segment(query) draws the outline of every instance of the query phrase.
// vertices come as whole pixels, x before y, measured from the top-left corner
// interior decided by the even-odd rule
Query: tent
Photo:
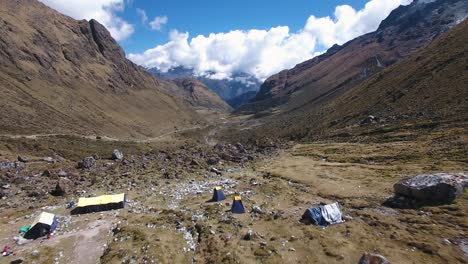
[[[32,224],[31,223],[31,228],[24,234],[24,238],[29,239],[36,239],[46,235],[52,232],[57,228],[58,222],[57,217],[53,214],[45,212],[42,212],[39,216],[38,215]]]
[[[80,198],[75,208],[71,212],[72,215],[80,214],[84,214],[96,212],[105,211],[124,208],[126,200],[125,194],[123,192],[122,194],[110,195],[104,195],[96,197],[86,198]]]
[[[220,186],[216,186],[214,189],[213,193],[213,197],[212,197],[211,201],[216,202],[221,201],[226,199],[225,195],[221,189],[221,187]]]
[[[321,226],[325,226],[329,224],[325,221],[325,220],[322,214],[321,208],[319,207],[315,207],[313,208],[308,208],[304,213],[302,217],[302,221],[307,224],[312,224]]]
[[[241,196],[235,196],[232,205],[231,212],[237,214],[241,214],[245,213],[245,209],[241,199]]]
[[[322,226],[332,225],[344,222],[342,219],[342,214],[340,210],[340,207],[338,203],[331,203],[333,204],[323,205],[318,207],[308,208],[304,213],[302,217],[301,221],[307,224],[312,224]]]

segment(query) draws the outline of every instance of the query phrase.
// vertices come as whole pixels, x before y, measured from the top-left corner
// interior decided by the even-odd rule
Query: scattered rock
[[[193,159],[192,160],[190,164],[192,166],[196,166],[201,167],[201,165],[197,160]]]
[[[359,123],[362,125],[371,124],[379,122],[379,118],[376,117],[372,115],[370,115],[364,119]]]
[[[212,172],[216,173],[218,175],[222,175],[222,172],[219,170],[213,167],[209,170]]]
[[[61,177],[67,177],[68,175],[68,173],[62,170],[60,172],[59,170],[58,176]]]
[[[445,173],[440,173],[438,174],[423,174],[401,180],[394,185],[394,189],[396,197],[402,197],[414,200],[423,204],[445,204],[453,202],[456,198],[462,194],[464,190],[468,185],[468,174],[460,173],[449,174]]]
[[[220,159],[219,157],[210,157],[207,161],[208,164],[211,165],[217,165],[219,163]]]
[[[287,250],[293,252],[296,251],[295,248],[292,247]]]
[[[23,156],[18,156],[18,158],[17,158],[19,162],[21,162],[25,163],[29,162],[29,159],[27,157]]]
[[[41,160],[48,163],[53,163],[54,161],[55,160],[51,157],[43,157]]]
[[[262,209],[259,207],[261,206],[255,205],[252,206],[252,211],[253,213],[262,214],[264,213]]]
[[[70,180],[66,178],[62,177],[60,177],[58,183],[57,183],[55,188],[51,193],[52,195],[57,196],[62,196],[66,194],[66,193],[70,193],[73,187],[73,182]]]
[[[96,164],[96,159],[94,157],[90,156],[85,158],[81,161],[78,164],[78,168],[85,169],[89,169],[95,166]]]
[[[114,149],[112,155],[112,160],[122,160],[124,157],[123,153],[117,149]]]
[[[371,254],[366,252],[363,255],[360,259],[358,263],[359,264],[390,264],[390,262],[384,257],[380,255],[375,254]]]
[[[34,256],[38,256],[39,255],[39,251],[37,250],[33,250],[35,251],[32,251],[31,255]]]
[[[244,240],[250,241],[251,240],[255,237],[255,233],[251,230],[249,230],[244,237]]]

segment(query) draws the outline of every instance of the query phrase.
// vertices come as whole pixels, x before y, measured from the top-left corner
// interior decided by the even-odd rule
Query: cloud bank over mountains
[[[297,32],[290,32],[289,27],[285,26],[274,27],[268,30],[261,30],[253,29],[244,31],[236,30],[224,33],[212,33],[207,36],[200,35],[190,38],[189,32],[170,31],[169,42],[163,45],[159,45],[140,54],[128,54],[129,59],[136,63],[149,68],[155,67],[163,71],[178,66],[194,69],[197,74],[217,79],[228,78],[235,72],[245,72],[262,80],[284,69],[290,68],[299,63],[315,56],[336,43],[342,44],[360,35],[376,30],[382,20],[388,16],[391,11],[401,5],[407,5],[413,0],[370,0],[362,10],[356,10],[348,5],[337,6],[334,13],[333,17],[320,17],[310,16],[301,30]]]
[[[321,17],[310,16],[302,29],[292,33],[288,26],[280,26],[267,29],[233,30],[228,32],[214,33],[207,35],[190,36],[189,32],[180,32],[175,29],[170,31],[168,42],[137,54],[129,54],[128,58],[140,65],[150,68],[157,68],[162,71],[166,71],[174,67],[181,66],[192,69],[199,75],[216,79],[229,78],[236,72],[245,72],[262,80],[284,69],[290,68],[299,63],[318,55],[334,44],[342,44],[358,36],[376,30],[381,21],[388,16],[391,11],[401,5],[408,5],[414,0],[369,0],[362,9],[356,10],[348,5],[337,6],[333,16]],[[82,0],[78,1],[60,0],[39,0],[59,11],[76,19],[96,19],[105,26],[116,40],[120,41],[129,37],[135,31],[135,27],[117,15],[118,12],[123,11],[130,0]],[[157,17],[150,21],[144,10],[138,9],[137,12],[143,23],[156,32],[169,21],[165,16]]]

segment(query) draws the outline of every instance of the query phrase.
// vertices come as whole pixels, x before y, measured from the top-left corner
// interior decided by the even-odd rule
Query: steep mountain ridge
[[[408,136],[418,129],[430,129],[441,126],[465,129],[468,121],[468,90],[466,86],[468,77],[468,21],[464,21],[438,38],[432,43],[406,58],[383,70],[356,86],[332,100],[315,104],[308,104],[302,107],[272,115],[260,116],[247,122],[240,130],[239,138],[247,138],[241,133],[247,133],[254,138],[271,137],[298,139],[349,138],[353,136],[373,137],[395,131],[406,131],[398,136]]]
[[[322,55],[300,64],[290,70],[285,70],[269,78],[264,82],[255,98],[249,103],[237,109],[237,113],[254,113],[269,110],[288,111],[302,107],[308,104],[314,104],[324,101],[332,100],[349,89],[365,80],[374,74],[391,65],[431,42],[435,38],[467,17],[468,13],[468,2],[460,0],[437,0],[435,1],[416,1],[407,6],[401,6],[392,12],[381,24],[377,31],[362,36],[348,42],[342,46],[335,45]]]
[[[125,53],[105,28],[95,20],[85,21],[77,21],[54,10],[35,0],[0,0],[0,90],[2,95],[0,106],[2,112],[0,133],[14,134],[55,133],[104,134],[113,136],[134,137],[154,136],[172,129],[176,126],[191,126],[195,123],[203,122],[184,101],[171,95],[162,82],[146,71],[125,58]]]

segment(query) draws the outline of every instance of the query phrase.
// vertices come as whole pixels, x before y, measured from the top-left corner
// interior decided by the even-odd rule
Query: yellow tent
[[[122,194],[108,195],[104,195],[96,197],[84,198],[79,198],[76,208],[72,210],[71,214],[82,214],[109,210],[118,209],[124,208],[126,200],[125,194],[123,192]]]

